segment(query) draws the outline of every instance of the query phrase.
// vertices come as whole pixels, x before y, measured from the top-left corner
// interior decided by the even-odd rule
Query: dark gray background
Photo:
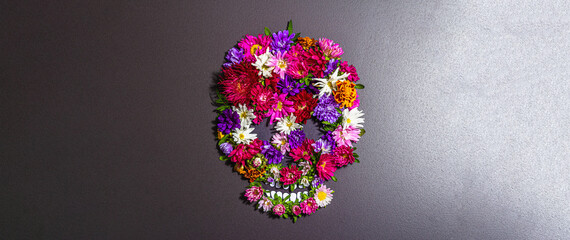
[[[570,7],[566,1],[520,1],[493,3],[462,1],[401,2],[355,1],[220,1],[99,1],[71,3],[6,1],[0,4],[1,48],[0,180],[0,238],[7,239],[246,239],[263,238],[296,239],[570,239],[570,107]],[[230,167],[219,161],[213,133],[214,107],[210,105],[209,88],[226,52],[245,34],[261,34],[265,25],[272,30],[284,29],[288,20],[292,18],[295,30],[306,36],[331,38],[345,49],[344,59],[355,65],[366,88],[361,94],[367,133],[358,145],[362,162],[337,171],[338,182],[329,184],[336,192],[331,206],[295,223],[269,218],[239,200],[247,184]]]

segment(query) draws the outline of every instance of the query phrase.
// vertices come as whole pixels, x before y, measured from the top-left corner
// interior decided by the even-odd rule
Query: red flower
[[[345,61],[340,64],[340,71],[346,73],[350,73],[350,74],[347,78],[347,80],[354,82],[358,81],[360,79],[357,72],[356,73],[356,68],[352,65],[349,66],[347,62]]]
[[[244,104],[249,106],[251,102],[251,92],[253,88],[258,82],[260,78],[258,75],[258,70],[248,62],[245,61],[239,64],[233,64],[231,67],[222,69],[222,75],[221,80],[219,83],[222,87],[223,91],[222,92],[226,97],[229,102],[237,106],[239,104]]]
[[[301,171],[297,169],[297,166],[293,166],[289,168],[287,167],[282,168],[280,171],[281,176],[280,181],[283,182],[283,185],[289,185],[294,183],[300,178],[302,173]]]
[[[296,117],[296,123],[301,123],[305,124],[307,119],[311,118],[311,113],[318,104],[318,100],[313,97],[313,95],[304,90],[298,94],[289,98],[289,100],[293,101],[293,106],[295,110],[293,113]]]
[[[300,147],[292,149],[290,153],[290,156],[296,161],[300,159],[310,160],[314,150],[314,147],[311,145],[316,142],[315,141],[311,139],[305,139]]]
[[[310,49],[309,51],[304,52],[304,56],[310,72],[313,73],[313,76],[320,78],[324,77],[323,70],[328,62],[323,54],[321,50]]]
[[[316,166],[318,174],[321,179],[330,180],[333,175],[334,177],[334,172],[336,171],[335,156],[330,154],[324,154],[320,156],[320,159]]]
[[[261,151],[261,147],[263,144],[262,140],[256,139],[249,144],[248,145],[240,144],[234,148],[234,149],[229,155],[230,158],[231,156],[231,161],[237,163],[241,165],[244,165],[246,160],[250,159]]]
[[[340,147],[336,147],[333,151],[335,158],[335,164],[339,167],[346,166],[346,165],[354,163],[355,159],[353,155],[353,149],[349,147],[345,146],[338,146]]]
[[[251,93],[251,98],[252,102],[256,105],[256,110],[261,111],[265,111],[269,109],[273,103],[273,92],[269,89],[265,87],[264,88],[261,84],[257,84],[252,88]]]

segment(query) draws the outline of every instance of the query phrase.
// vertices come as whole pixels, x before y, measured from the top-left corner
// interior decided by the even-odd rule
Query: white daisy
[[[249,126],[254,118],[255,119],[256,117],[253,112],[254,111],[253,109],[249,109],[243,104],[239,104],[238,108],[237,108],[234,106],[232,106],[233,111],[238,113],[241,124],[241,128],[249,127]]]
[[[314,198],[316,202],[319,207],[324,207],[328,205],[331,201],[333,197],[332,193],[334,192],[329,188],[326,188],[326,185],[322,185],[321,187],[317,189],[315,193]]]
[[[338,73],[340,68],[338,68],[327,78],[314,78],[312,79],[318,81],[312,85],[316,87],[320,88],[319,97],[320,98],[325,94],[329,95],[333,92],[331,91],[336,91],[336,82],[339,81],[344,81],[351,74],[349,73],[345,73],[339,76]]]
[[[295,123],[296,119],[296,115],[295,117],[291,112],[290,116],[289,116],[282,118],[277,118],[278,122],[277,122],[275,127],[277,131],[281,133],[290,134],[291,131],[298,129],[302,127],[299,123]]]
[[[250,133],[255,129],[253,128],[246,127],[246,128],[235,129],[232,133],[233,138],[237,145],[238,144],[248,144],[253,140],[257,138],[257,134],[253,133]]]
[[[360,111],[356,108],[350,110],[347,108],[345,108],[342,113],[342,117],[343,117],[342,123],[343,129],[346,129],[348,126],[352,126],[356,128],[361,128],[364,126],[360,123],[364,123],[364,119],[362,116],[364,115],[363,111]]]
[[[271,72],[274,68],[274,66],[269,66],[269,60],[274,57],[273,56],[270,52],[268,47],[266,53],[256,56],[256,62],[251,64],[256,67],[259,71],[258,75],[262,75],[267,78],[272,76]]]

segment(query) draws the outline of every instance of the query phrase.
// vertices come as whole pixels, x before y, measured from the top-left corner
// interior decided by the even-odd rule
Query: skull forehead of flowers
[[[354,145],[364,133],[364,113],[358,109],[360,103],[357,90],[365,87],[356,83],[359,79],[355,67],[340,59],[344,50],[330,39],[322,38],[317,40],[292,33],[292,24],[290,20],[286,30],[273,33],[266,28],[265,34],[247,35],[228,51],[218,84],[217,113],[218,145],[222,153],[219,160],[232,162],[234,170],[250,182],[243,196],[262,211],[274,216],[296,220],[300,217],[309,215],[331,203],[334,192],[324,184],[329,180],[338,181],[334,175],[337,169],[359,161]],[[274,129],[272,139],[260,140],[253,131],[255,126],[267,118]],[[316,120],[323,135],[318,139],[308,139],[302,127],[310,119]],[[286,155],[293,159],[292,163],[287,163]],[[282,188],[285,192],[272,190],[270,188]]]

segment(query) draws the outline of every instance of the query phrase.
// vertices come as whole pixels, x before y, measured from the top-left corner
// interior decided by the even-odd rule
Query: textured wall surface
[[[0,82],[0,238],[6,239],[252,239],[256,238],[305,239],[570,239],[570,5],[565,1],[494,1],[475,3],[471,1],[390,2],[368,1],[224,1],[121,2],[101,1],[69,3],[12,1],[0,4],[1,47]],[[269,218],[239,200],[247,183],[219,160],[212,129],[215,116],[209,95],[210,87],[227,51],[245,34],[260,34],[265,26],[273,30],[284,29],[288,20],[292,18],[295,31],[313,37],[328,37],[344,47],[344,59],[355,65],[366,88],[361,93],[361,107],[365,112],[367,133],[358,145],[361,163],[337,171],[338,182],[329,183],[336,193],[331,206],[297,222]]]

